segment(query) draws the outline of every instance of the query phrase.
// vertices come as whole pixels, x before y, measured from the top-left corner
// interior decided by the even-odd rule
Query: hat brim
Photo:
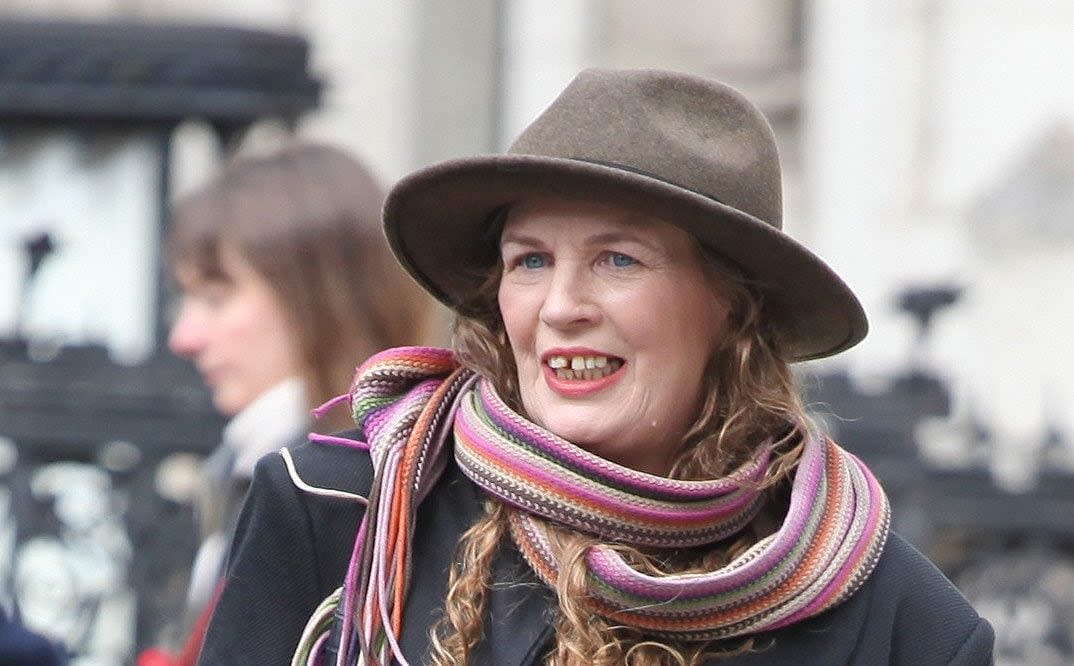
[[[823,260],[785,233],[752,216],[710,198],[656,178],[597,163],[542,156],[503,154],[451,160],[414,172],[398,182],[387,197],[384,213],[385,232],[390,246],[405,269],[438,300],[464,315],[473,315],[463,305],[488,277],[487,270],[495,259],[497,239],[488,237],[490,217],[505,206],[538,197],[589,198],[641,206],[693,234],[703,245],[741,269],[760,289],[784,350],[790,360],[800,361],[830,356],[855,345],[869,330],[864,310],[853,292]]]

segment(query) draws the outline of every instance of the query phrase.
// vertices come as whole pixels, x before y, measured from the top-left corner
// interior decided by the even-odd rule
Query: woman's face
[[[182,290],[181,306],[168,340],[169,347],[176,355],[193,360],[212,393],[215,407],[225,415],[234,416],[263,393],[285,379],[297,375],[300,369],[298,347],[281,303],[265,279],[238,253],[225,246],[221,254],[222,269],[231,280],[208,279],[188,266],[179,265],[175,275]]]
[[[656,474],[666,473],[700,407],[704,371],[718,340],[726,334],[729,306],[715,286],[687,232],[625,208],[602,204],[545,200],[514,207],[509,214],[500,240],[504,271],[497,298],[518,370],[520,397],[528,416],[540,425],[595,454],[628,467]]]

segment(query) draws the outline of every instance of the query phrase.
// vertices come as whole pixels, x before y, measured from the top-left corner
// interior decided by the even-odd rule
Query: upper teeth
[[[557,355],[549,357],[548,364],[552,369],[560,369],[569,367],[573,370],[579,370],[603,368],[607,366],[609,362],[608,358],[604,356],[577,356],[569,357]]]

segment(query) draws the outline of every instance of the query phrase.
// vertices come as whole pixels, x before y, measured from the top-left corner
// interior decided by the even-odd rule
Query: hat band
[[[727,204],[711,194],[694,189],[652,173],[632,166],[626,165],[611,161],[597,160],[579,157],[570,157],[571,160],[589,163],[616,169],[643,176],[680,189],[693,193],[706,198],[718,204],[726,206]]]

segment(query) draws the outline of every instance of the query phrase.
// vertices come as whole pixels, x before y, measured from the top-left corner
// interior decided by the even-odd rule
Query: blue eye
[[[529,253],[524,256],[520,262],[522,266],[528,269],[537,269],[545,266],[545,259],[542,255],[535,253]]]
[[[610,259],[613,266],[618,267],[626,267],[636,263],[635,259],[627,255],[619,253],[612,253]]]

